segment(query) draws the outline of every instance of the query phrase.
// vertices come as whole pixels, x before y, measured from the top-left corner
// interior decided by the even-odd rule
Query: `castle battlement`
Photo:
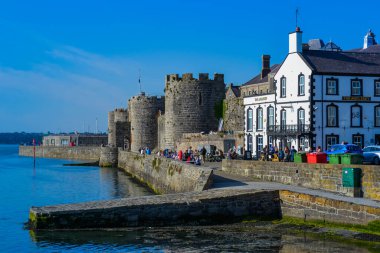
[[[153,103],[162,101],[166,98],[163,96],[147,96],[144,91],[138,95],[132,97],[127,101],[129,102],[134,101],[138,101],[155,102]]]
[[[123,108],[116,108],[115,107],[114,112],[127,112],[127,109]]]
[[[191,80],[200,81],[213,81],[224,82],[224,74],[220,74],[216,73],[213,75],[213,79],[210,79],[208,73],[199,73],[198,78],[199,79],[194,78],[193,73],[185,73],[181,76],[178,74],[172,74],[166,75],[166,82],[183,81]]]

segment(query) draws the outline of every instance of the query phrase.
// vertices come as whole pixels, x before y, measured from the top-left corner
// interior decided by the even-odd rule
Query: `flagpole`
[[[142,93],[141,82],[141,71],[139,68],[139,79],[138,79],[140,90],[140,95]]]

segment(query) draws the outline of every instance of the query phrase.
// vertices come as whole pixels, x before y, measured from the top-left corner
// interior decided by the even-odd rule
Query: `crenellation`
[[[199,73],[199,77],[198,75],[199,79],[199,81],[202,81],[209,80],[209,74],[207,73]]]
[[[215,73],[214,76],[214,81],[224,82],[224,74]]]
[[[191,73],[184,73],[182,76],[182,80],[192,80],[193,78],[193,74]]]

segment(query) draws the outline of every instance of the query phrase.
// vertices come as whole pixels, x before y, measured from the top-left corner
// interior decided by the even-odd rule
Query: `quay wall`
[[[326,164],[289,163],[280,163],[260,161],[232,160],[223,160],[222,165],[222,170],[228,173],[251,178],[255,180],[275,182],[291,185],[300,186],[313,189],[320,189],[333,192],[341,193],[347,195],[353,195],[353,188],[342,187],[342,168],[361,168],[362,172],[361,185],[361,196],[365,198],[376,200],[380,200],[380,167],[375,165],[358,165]]]
[[[367,225],[370,221],[380,220],[380,207],[352,203],[340,200],[327,198],[324,197],[284,190],[280,190],[279,194],[281,201],[281,206],[282,216],[294,217],[304,219],[305,221],[310,220],[316,220],[333,222],[337,223],[354,224]]]
[[[204,225],[209,224],[224,224],[243,221],[245,219],[280,219],[284,217],[294,217],[306,220],[319,220],[342,223],[367,225],[371,221],[380,220],[380,208],[347,202],[340,200],[283,190],[279,191],[275,190],[268,191],[238,190],[210,190],[206,191],[127,198],[115,200],[91,202],[40,207],[34,207],[30,208],[29,221],[30,227],[35,230],[48,229],[91,229],[148,226]]]
[[[92,161],[99,160],[100,156],[101,146],[81,146],[67,147],[45,146],[36,146],[35,149],[36,153],[36,157],[49,158],[71,159],[84,160],[88,160]],[[33,146],[19,146],[19,155],[24,156],[33,157]]]
[[[175,193],[195,191],[202,191],[208,189],[212,183],[212,176],[213,172],[212,169],[185,163],[162,157],[157,157],[153,155],[143,155],[136,153],[124,151],[119,151],[118,163],[118,167],[122,169],[143,183],[147,184],[152,190],[159,194],[168,193]]]
[[[194,192],[140,197],[136,198],[127,198],[116,200],[81,203],[42,207],[32,207],[30,211],[29,222],[32,229],[69,229],[92,228],[114,228],[144,226],[200,225],[226,223],[240,221],[246,216],[277,219],[281,218],[278,191],[249,191],[245,190],[237,191],[214,191]]]

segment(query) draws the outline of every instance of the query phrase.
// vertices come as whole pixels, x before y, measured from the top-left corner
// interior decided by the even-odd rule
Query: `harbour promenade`
[[[134,162],[122,160],[118,167],[134,176],[139,174],[136,179],[141,181],[143,177],[145,181],[154,180],[156,186],[160,186],[160,179],[164,173],[166,178],[161,181],[162,189],[171,189],[169,193],[158,195],[107,201],[102,201],[73,204],[31,208],[29,220],[32,229],[91,229],[114,228],[144,226],[168,226],[189,224],[193,225],[214,224],[238,222],[248,218],[263,219],[280,219],[284,217],[293,217],[305,220],[315,220],[364,225],[374,221],[380,220],[380,202],[373,199],[346,196],[342,193],[297,185],[288,180],[288,184],[282,183],[259,180],[251,175],[242,176],[225,171],[225,166],[233,166],[234,161],[225,160],[221,163],[210,163],[200,167],[175,161],[165,158],[127,153],[123,155]],[[193,176],[193,182],[201,182],[205,187],[186,188],[166,187],[171,177],[179,184],[190,179],[189,175]],[[270,163],[276,167],[286,166],[286,163]],[[256,168],[254,161],[237,161],[247,163]],[[177,169],[167,170],[167,167],[173,167],[173,161]],[[243,167],[236,163],[236,169]],[[207,171],[207,173],[200,173],[195,171]],[[151,177],[145,176],[146,171]],[[181,192],[175,191],[182,188]]]

